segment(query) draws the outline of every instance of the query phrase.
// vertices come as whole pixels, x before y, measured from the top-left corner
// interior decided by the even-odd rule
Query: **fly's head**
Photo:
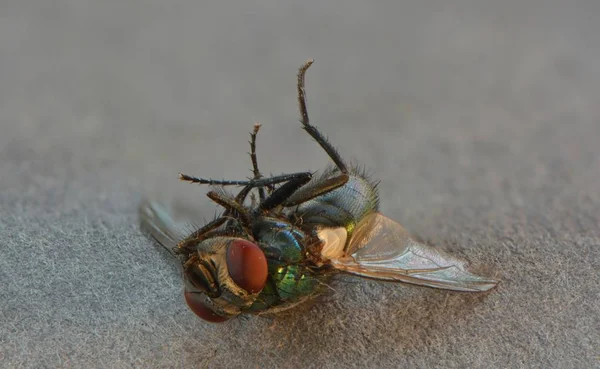
[[[200,242],[197,247],[195,252],[189,255],[183,265],[185,281],[185,300],[192,311],[202,319],[212,322],[223,322],[238,315],[246,308],[252,305],[266,284],[268,272],[267,260],[262,250],[253,242],[244,238],[230,237],[213,237]]]

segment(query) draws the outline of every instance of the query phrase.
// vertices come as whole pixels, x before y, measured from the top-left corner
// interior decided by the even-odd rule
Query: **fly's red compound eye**
[[[191,292],[186,290],[184,294],[186,302],[191,310],[198,316],[204,320],[214,323],[218,323],[227,321],[230,318],[224,317],[215,313],[205,304],[203,294]]]
[[[266,257],[261,249],[255,244],[245,240],[239,239],[231,242],[227,251],[226,259],[229,275],[234,282],[240,287],[250,293],[256,293],[261,291],[265,287],[268,271]]]

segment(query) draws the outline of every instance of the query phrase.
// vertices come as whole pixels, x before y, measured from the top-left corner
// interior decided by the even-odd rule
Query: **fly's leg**
[[[299,107],[301,116],[301,122],[305,131],[322,147],[335,164],[341,174],[317,183],[313,186],[302,187],[312,179],[310,173],[301,173],[261,179],[257,163],[255,148],[256,135],[261,125],[256,124],[251,137],[251,157],[255,178],[250,181],[215,181],[202,179],[180,174],[180,179],[202,184],[239,185],[246,185],[235,200],[243,200],[252,187],[259,187],[259,191],[264,191],[264,186],[270,186],[274,184],[289,181],[273,192],[266,200],[261,196],[260,210],[266,211],[274,208],[282,204],[286,206],[294,206],[331,191],[344,185],[349,179],[347,166],[337,151],[315,126],[311,126],[307,110],[305,83],[305,73],[314,62],[311,58],[299,70],[297,76],[297,87]]]
[[[261,125],[260,123],[255,123],[253,131],[250,135],[251,137],[250,144],[251,150],[250,155],[253,167],[254,180],[262,178],[262,176],[259,170],[258,165],[256,151],[256,138]],[[263,186],[259,187],[258,186],[259,198],[261,202],[265,200],[265,191]],[[243,203],[243,201],[245,197],[241,199]]]
[[[337,176],[321,181],[316,181],[301,188],[286,199],[281,204],[285,207],[295,206],[310,200],[316,197],[332,191],[346,184],[349,178],[348,174],[343,173]]]
[[[232,217],[223,215],[210,222],[178,243],[175,252],[180,254],[193,252],[193,251],[198,243],[207,238],[215,236],[215,232],[219,232],[218,228]],[[249,233],[250,218],[247,210],[234,199],[223,192],[210,191],[207,195],[209,198],[226,209],[226,213],[233,213],[237,215],[236,218],[248,235]]]
[[[254,176],[253,180],[257,180],[263,177],[262,176],[258,168],[258,165],[256,153],[256,138],[261,125],[260,123],[255,123],[253,130],[250,134],[251,139],[249,142],[251,150],[249,154],[252,162]],[[239,192],[235,199],[238,204],[243,205],[247,196],[253,188],[253,184],[248,184]],[[258,188],[259,195],[261,202],[265,200],[265,191],[263,185]],[[222,215],[227,216],[235,216],[235,213],[228,210]],[[234,220],[232,218],[227,224],[228,228]]]
[[[233,198],[224,192],[211,191],[206,194],[209,198],[226,209],[226,212],[230,213],[234,212],[237,214],[237,218],[242,226],[242,227],[247,228],[250,226],[250,215],[245,207],[239,203]]]
[[[254,188],[259,187],[272,186],[276,184],[299,179],[300,178],[306,178],[310,179],[312,177],[312,173],[308,172],[297,172],[299,173],[287,174],[266,178],[262,178],[254,180],[244,181],[219,181],[208,179],[197,178],[180,173],[180,179],[192,183],[227,186],[232,185],[243,185],[245,186],[236,197],[234,201],[237,201],[239,207],[243,208],[243,201],[250,191]],[[227,207],[232,210],[236,210],[231,206]],[[282,199],[276,206],[286,199]],[[227,211],[227,214],[232,214],[231,211]],[[292,193],[293,192],[289,192],[288,196]],[[277,191],[276,189],[273,194]]]
[[[234,237],[245,238],[247,235],[247,233],[240,232],[236,230],[226,229],[220,229],[216,228],[203,234],[197,238],[191,238],[189,237],[184,240],[180,242],[180,249],[178,249],[180,254],[193,254],[196,250],[196,246],[201,242],[207,239],[217,237]],[[228,218],[222,217],[226,220]]]
[[[205,184],[213,186],[218,186],[216,185],[225,186],[244,186],[253,182],[247,180],[243,181],[239,181],[217,180],[200,178],[180,173],[179,178],[180,180],[185,181],[192,183],[199,184]]]
[[[300,188],[310,181],[313,176],[309,173],[304,173],[306,174],[297,177],[287,182],[272,192],[270,196],[260,203],[259,209],[262,211],[267,211],[272,209],[282,204],[293,194]]]
[[[305,74],[309,67],[313,64],[314,60],[310,58],[299,70],[297,76],[297,86],[298,100],[301,117],[301,121],[303,128],[324,150],[332,160],[341,173],[348,174],[348,170],[346,165],[336,149],[331,144],[326,137],[322,135],[318,129],[310,124],[307,108],[305,85]]]
[[[260,123],[255,123],[253,131],[250,133],[251,139],[249,142],[251,150],[249,154],[250,156],[253,168],[253,173],[254,175],[253,180],[259,180],[262,176],[258,167],[257,157],[256,152],[256,138],[261,125]],[[253,183],[249,183],[240,191],[236,197],[236,201],[240,204],[243,204],[246,198],[250,192],[254,187]],[[258,187],[260,202],[264,201],[266,196],[265,195],[264,186],[260,186]],[[231,215],[226,213],[225,215]]]
[[[173,251],[177,254],[181,254],[188,253],[193,250],[196,244],[206,238],[206,235],[211,232],[220,227],[229,218],[221,216],[208,223],[179,242]]]
[[[317,127],[311,125],[308,114],[307,109],[305,85],[305,74],[309,67],[313,64],[314,60],[310,59],[299,69],[297,76],[297,84],[298,100],[303,128],[325,151],[335,164],[340,174],[336,176],[323,181],[319,181],[301,188],[296,192],[290,195],[290,197],[283,202],[284,207],[293,206],[310,200],[320,195],[324,194],[342,186],[349,180],[349,172],[346,165],[336,149],[331,144],[327,138],[321,134]]]
[[[216,180],[200,178],[191,176],[181,173],[178,175],[180,180],[192,183],[212,185],[213,186],[251,186],[251,188],[270,186],[288,181],[297,178],[298,176],[313,175],[309,172],[297,172],[299,173],[285,174],[266,178],[262,178],[254,180],[245,180],[241,181],[231,180]]]
[[[190,244],[196,244],[199,240],[203,239],[203,235],[219,227],[234,215],[239,220],[243,228],[249,235],[250,216],[246,207],[242,204],[243,200],[253,188],[264,186],[271,186],[280,183],[292,181],[295,183],[286,187],[282,186],[271,194],[265,201],[269,201],[266,208],[271,209],[285,200],[284,195],[288,196],[301,186],[309,181],[312,176],[311,172],[298,172],[300,173],[286,174],[273,177],[247,181],[217,181],[198,178],[180,174],[180,179],[195,183],[217,185],[225,186],[230,185],[243,185],[245,186],[234,199],[224,193],[218,193],[214,191],[209,192],[207,196],[226,209],[224,215],[203,227],[182,241],[178,245],[177,249],[188,249]]]

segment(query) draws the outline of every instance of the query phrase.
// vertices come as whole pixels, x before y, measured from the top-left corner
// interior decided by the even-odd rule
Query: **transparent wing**
[[[170,252],[185,235],[181,226],[176,223],[165,207],[156,202],[148,200],[144,200],[141,204],[139,208],[140,225],[142,230],[149,233],[153,238]]]
[[[443,289],[476,292],[489,290],[498,284],[497,280],[478,276],[466,270],[466,263],[440,250],[435,249],[415,241],[401,225],[378,213],[369,216],[358,224],[349,242],[344,256],[331,260],[334,267],[340,270],[352,274],[382,280],[403,282]]]

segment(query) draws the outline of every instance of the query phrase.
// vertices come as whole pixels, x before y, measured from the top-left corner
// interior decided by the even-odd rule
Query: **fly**
[[[260,125],[255,125],[250,142],[254,178],[247,180],[218,181],[180,174],[180,180],[214,187],[206,195],[224,209],[214,220],[189,234],[184,234],[164,208],[152,201],[144,201],[140,207],[141,225],[162,245],[181,259],[185,286],[184,295],[189,308],[202,319],[212,322],[222,322],[243,314],[271,313],[288,309],[317,296],[324,290],[328,280],[339,272],[385,281],[393,281],[456,291],[481,292],[494,288],[499,281],[470,273],[464,261],[416,241],[401,225],[379,213],[378,185],[357,168],[348,166],[338,152],[316,127],[310,124],[305,97],[305,73],[314,61],[309,60],[299,70],[297,76],[297,91],[302,127],[325,151],[334,164],[318,175],[306,171],[263,178],[258,167],[256,152],[256,140]],[[232,186],[242,187],[235,196],[224,189]]]

